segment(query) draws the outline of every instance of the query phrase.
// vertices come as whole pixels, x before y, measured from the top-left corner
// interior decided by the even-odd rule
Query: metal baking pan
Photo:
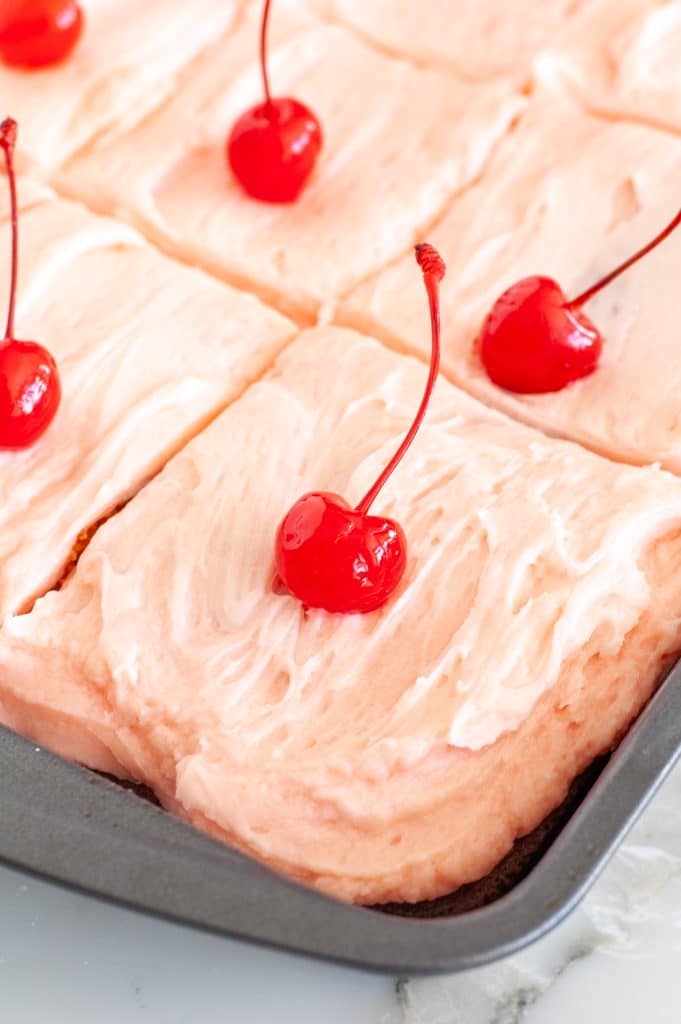
[[[551,929],[578,903],[681,753],[681,667],[678,663],[578,805],[528,873],[503,896],[475,909],[448,914],[445,903],[427,918],[345,905],[281,878],[264,867],[193,830],[159,808],[109,780],[57,758],[12,733],[0,728],[0,861],[134,908],[219,933],[393,974],[448,972],[474,967],[516,951]]]

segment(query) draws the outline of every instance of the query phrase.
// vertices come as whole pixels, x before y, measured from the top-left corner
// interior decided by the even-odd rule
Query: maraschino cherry
[[[236,178],[247,193],[258,200],[274,203],[288,203],[296,200],[313,170],[322,146],[322,131],[318,120],[312,111],[300,101],[290,98],[271,98],[267,65],[267,37],[271,0],[265,0],[260,33],[260,59],[265,101],[249,109],[238,119],[231,131],[227,145],[228,161]]]
[[[681,210],[675,218],[649,243],[572,301],[568,300],[559,285],[552,279],[540,276],[527,277],[512,286],[501,295],[486,318],[478,338],[481,360],[490,379],[501,388],[518,393],[546,393],[561,390],[569,384],[592,373],[598,365],[603,345],[601,333],[582,310],[582,306],[616,278],[665,240],[681,222]]]
[[[76,45],[82,33],[84,20],[82,9],[75,0],[3,0],[0,4],[0,56],[6,64],[16,67],[30,69],[37,69],[57,64],[66,59]]]
[[[328,492],[307,493],[291,507],[278,528],[275,546],[276,568],[283,586],[307,608],[318,608],[337,613],[366,613],[383,606],[399,585],[406,569],[407,543],[403,528],[394,520],[369,513],[370,507],[410,447],[423,421],[438,376],[440,352],[439,285],[445,273],[445,264],[433,246],[425,244],[416,246],[416,258],[422,270],[429,301],[432,331],[430,371],[422,400],[415,418],[402,443],[384,470],[354,509],[342,496]]]
[[[17,134],[17,122],[7,117],[0,125],[0,146],[4,154],[10,191],[12,244],[10,298],[5,336],[0,343],[0,448],[17,449],[28,447],[44,433],[56,414],[61,399],[61,388],[56,363],[48,351],[36,342],[15,340],[14,323],[18,270],[18,208],[13,157]]]

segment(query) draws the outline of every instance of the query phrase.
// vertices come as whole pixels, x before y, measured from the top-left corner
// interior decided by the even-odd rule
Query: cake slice
[[[645,123],[677,132],[681,131],[681,4],[674,0],[591,0],[536,60],[533,77],[540,83],[569,90],[589,109],[605,116]]]
[[[133,0],[79,0],[86,20],[82,38],[64,63],[50,69],[23,71],[0,64],[0,93],[10,114],[22,124],[21,148],[43,169],[52,170],[108,128],[132,127],[164,102],[177,88],[196,57],[228,35],[245,0],[191,0],[146,0],[141,4]]]
[[[525,102],[506,85],[474,87],[440,72],[417,69],[380,54],[345,31],[325,25],[292,0],[282,0],[273,11],[270,52],[270,74],[274,95],[291,95],[311,106],[320,119],[325,141],[317,167],[301,198],[291,205],[272,205],[248,198],[226,168],[226,138],[235,120],[263,96],[257,57],[261,6],[254,3],[232,39],[204,57],[191,79],[170,103],[131,132],[110,133],[70,163],[59,177],[59,186],[85,200],[96,209],[128,216],[172,255],[195,263],[232,283],[248,287],[286,311],[310,319],[360,281],[408,248],[454,193],[466,187],[481,170],[493,147]]]
[[[408,0],[307,0],[311,5],[327,18],[348,26],[378,47],[424,65],[446,67],[466,79],[483,80],[498,76],[513,76],[521,80],[527,76],[534,55],[559,32],[588,0],[554,0],[550,3],[523,2],[506,3],[487,0],[459,0],[454,8],[449,0],[431,0],[426,4],[416,4]]]
[[[10,619],[0,637],[0,717],[33,739],[93,767],[144,781],[170,810],[287,874],[347,900],[367,903],[435,897],[487,873],[519,837],[533,829],[564,797],[570,781],[597,755],[611,748],[643,705],[681,643],[681,482],[660,470],[626,468],[507,420],[442,381],[424,429],[374,509],[399,520],[407,534],[411,558],[400,591],[382,610],[365,616],[308,612],[273,586],[273,541],[278,522],[294,500],[310,488],[334,490],[357,502],[402,437],[424,383],[425,367],[352,332],[320,327],[301,336],[266,375],[195,439],[94,538],[64,588],[41,599],[30,614]]]
[[[681,138],[638,125],[608,122],[588,115],[568,98],[542,93],[535,98],[515,131],[504,141],[479,183],[449,206],[448,211],[429,236],[448,262],[449,272],[442,285],[444,370],[453,380],[488,403],[549,432],[570,438],[616,459],[634,463],[660,462],[675,472],[681,472],[681,366],[677,357],[679,316],[681,312],[677,269],[681,261],[681,230],[587,304],[585,310],[604,336],[603,355],[596,373],[556,393],[522,396],[502,390],[489,380],[480,361],[476,339],[487,312],[505,289],[525,276],[537,274],[555,278],[569,297],[575,297],[658,233],[678,209]],[[379,335],[395,347],[426,354],[427,318],[417,292],[410,285],[413,259],[408,255],[354,291],[341,308],[342,322]]]
[[[62,379],[63,397],[56,419],[43,437],[25,451],[0,451],[0,617],[23,610],[60,577],[81,534],[123,502],[181,446],[270,364],[295,331],[290,323],[252,299],[219,285],[199,272],[183,269],[155,252],[131,228],[87,213],[82,207],[56,199],[48,190],[25,179],[20,181],[20,286],[17,320],[17,337],[39,341],[55,355]],[[10,239],[6,187],[0,190],[0,282],[10,282]]]

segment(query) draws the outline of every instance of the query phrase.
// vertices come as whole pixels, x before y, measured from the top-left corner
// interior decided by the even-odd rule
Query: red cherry
[[[299,499],[286,514],[277,531],[275,545],[276,568],[282,583],[307,608],[320,608],[329,612],[364,613],[380,608],[397,589],[404,575],[407,559],[407,541],[401,526],[395,520],[368,514],[371,505],[410,447],[423,421],[438,376],[440,351],[439,286],[445,272],[445,265],[438,253],[430,245],[417,245],[416,251],[417,260],[422,270],[430,306],[432,341],[430,369],[422,400],[414,420],[402,443],[384,470],[356,507],[352,508],[342,496],[327,492],[311,492]]]
[[[76,0],[3,0],[0,9],[0,58],[11,66],[34,69],[58,64],[71,53],[81,36],[84,22],[82,10]]]
[[[61,397],[61,391],[57,367],[53,357],[37,342],[11,340],[0,345],[0,447],[8,449],[18,449],[30,446],[47,428],[55,416]]]
[[[546,393],[560,390],[569,384],[592,373],[597,367],[604,342],[599,331],[581,309],[584,304],[621,274],[655,248],[671,234],[681,222],[681,210],[669,224],[650,242],[575,299],[569,301],[557,283],[550,278],[535,276],[522,279],[504,292],[487,315],[477,340],[483,365],[490,379],[501,388],[518,393]]]
[[[248,194],[259,200],[275,203],[289,203],[297,199],[313,169],[322,145],[322,136],[320,126],[314,114],[303,104],[291,97],[267,101],[246,111],[234,125],[228,141],[228,161],[237,179]]]
[[[265,98],[264,102],[249,109],[239,118],[233,127],[227,142],[227,158],[234,175],[247,193],[256,199],[274,203],[286,203],[294,201],[299,195],[313,170],[322,146],[322,131],[318,120],[312,111],[297,99],[271,97],[267,67],[267,35],[271,0],[265,0],[260,35],[260,60]]]
[[[580,310],[573,310],[558,284],[549,278],[536,276],[525,278],[508,289],[497,301],[485,320],[480,339],[481,358],[490,379],[499,386],[511,391],[525,393],[542,393],[560,390],[569,383],[591,373],[596,368],[602,347],[602,340],[596,328]]]
[[[276,543],[278,570],[288,589],[308,607],[322,608],[330,612],[369,612],[382,605],[398,586],[406,568],[406,538],[400,525],[394,520],[363,514],[353,508],[339,495],[326,492],[313,492],[304,496],[290,509],[279,527]]]
[[[10,297],[5,337],[0,343],[0,448],[17,449],[29,446],[42,435],[54,418],[61,400],[61,386],[56,364],[50,353],[35,341],[20,341],[14,338],[14,324],[18,271],[18,208],[13,157],[17,134],[17,123],[8,117],[0,125],[0,146],[4,154],[10,191],[12,232],[12,251]]]

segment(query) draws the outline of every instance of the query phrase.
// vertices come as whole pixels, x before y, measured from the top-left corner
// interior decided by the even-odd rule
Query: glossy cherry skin
[[[280,98],[264,102],[246,111],[235,123],[227,143],[227,160],[235,176],[245,191],[255,199],[273,203],[288,203],[296,200],[313,170],[323,143],[320,124],[313,112],[299,101],[289,98]]]
[[[597,329],[585,314],[568,300],[557,283],[550,278],[535,276],[520,280],[501,295],[486,318],[479,337],[480,357],[491,380],[501,388],[518,393],[546,393],[560,390],[572,382],[591,374],[597,367],[602,348],[602,339]]]
[[[82,11],[76,0],[2,0],[0,7],[0,57],[8,64],[19,68],[36,69],[57,64],[66,59],[76,45],[82,33],[84,20]]]
[[[61,386],[56,363],[48,351],[35,341],[8,340],[0,344],[0,448],[9,449],[26,448],[42,435],[53,420],[59,406],[61,397]]]
[[[334,613],[365,613],[379,608],[398,587],[406,568],[407,550],[406,536],[398,523],[390,519],[357,512],[339,495],[327,492],[313,492],[305,495],[294,504],[280,524],[276,539],[276,567],[282,582],[306,607],[322,609]]]

